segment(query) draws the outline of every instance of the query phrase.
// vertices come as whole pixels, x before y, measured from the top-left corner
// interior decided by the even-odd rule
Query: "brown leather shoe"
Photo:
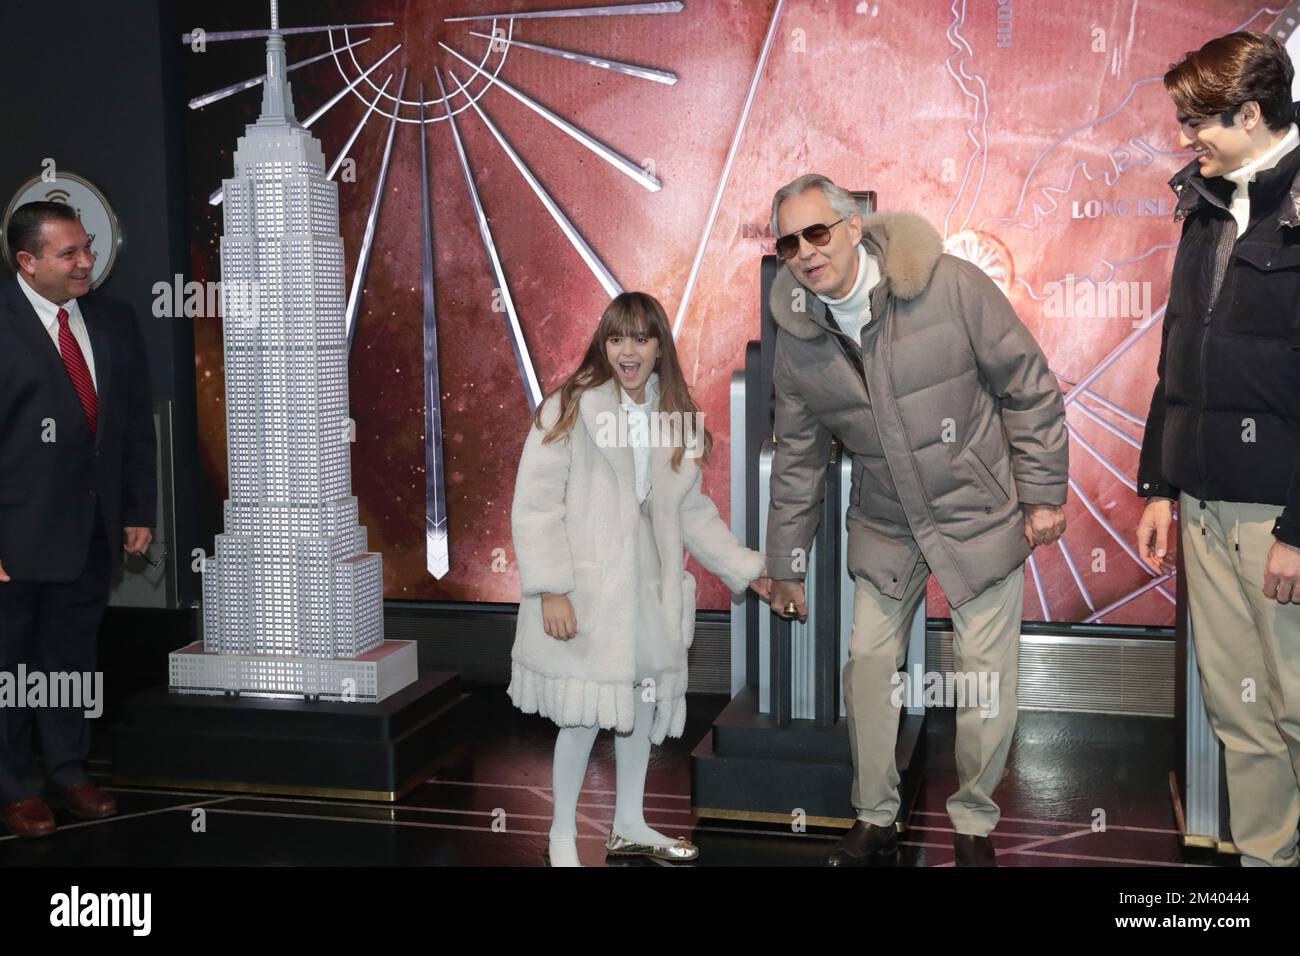
[[[55,831],[56,827],[54,817],[48,805],[39,796],[9,803],[4,807],[3,816],[4,821],[11,831],[19,837],[36,837],[45,836]]]
[[[97,788],[87,779],[60,792],[57,797],[72,814],[78,817],[93,819],[99,819],[115,815],[118,811],[114,798],[109,794]]]
[[[886,862],[897,853],[897,835],[894,826],[880,827],[858,819],[848,832],[826,857],[825,865],[840,867],[869,866],[875,861]]]
[[[954,834],[955,866],[990,867],[997,867],[996,854],[991,838],[964,834]]]

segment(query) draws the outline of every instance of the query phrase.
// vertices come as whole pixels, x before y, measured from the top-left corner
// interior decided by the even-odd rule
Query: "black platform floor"
[[[477,736],[464,747],[459,758],[398,805],[109,786],[119,801],[120,815],[105,821],[79,821],[56,809],[60,830],[50,837],[32,841],[0,834],[0,866],[434,865],[439,866],[541,866],[550,822],[550,769],[555,727],[548,721],[514,711],[500,687],[473,687]],[[1124,866],[1235,865],[1235,859],[1181,849],[1168,787],[1177,752],[1172,720],[1022,711],[1006,776],[996,795],[1004,814],[993,839],[1003,866]],[[842,831],[813,828],[801,833],[777,826],[695,818],[689,798],[690,752],[727,701],[721,697],[692,695],[685,735],[652,752],[646,799],[648,823],[666,834],[687,836],[701,847],[700,866],[817,866]],[[952,712],[935,711],[928,718],[929,750],[926,780],[898,861],[904,866],[952,866],[952,830],[943,805],[955,786]],[[615,811],[613,736],[603,732],[596,742],[579,808],[579,853],[586,866],[607,865],[603,847]],[[111,767],[100,757],[91,768],[99,780],[107,781]],[[616,865],[655,865],[637,860]]]

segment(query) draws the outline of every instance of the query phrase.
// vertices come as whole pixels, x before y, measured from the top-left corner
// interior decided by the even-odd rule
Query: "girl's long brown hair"
[[[659,411],[667,413],[681,412],[682,420],[699,414],[680,367],[673,338],[664,308],[656,298],[645,292],[620,292],[605,309],[579,366],[556,391],[559,395],[559,416],[542,441],[546,444],[567,437],[577,421],[581,394],[588,389],[599,386],[616,377],[606,355],[606,342],[610,337],[644,335],[658,340],[660,353],[655,365],[659,378]],[[707,465],[712,447],[711,434],[704,428],[700,465]],[[672,468],[677,472],[686,449],[679,445],[672,456]],[[542,428],[542,406],[538,405],[533,417],[534,427]]]

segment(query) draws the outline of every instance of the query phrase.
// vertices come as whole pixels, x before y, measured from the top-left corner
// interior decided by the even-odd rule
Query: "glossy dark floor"
[[[442,770],[398,806],[341,801],[114,788],[122,813],[107,821],[81,822],[56,809],[60,829],[54,836],[33,841],[0,834],[0,866],[72,865],[433,865],[542,866],[550,817],[550,765],[555,726],[513,710],[500,687],[474,689],[479,734],[457,763]],[[1004,815],[993,839],[1003,866],[1063,866],[1236,865],[1230,858],[1183,855],[1176,833],[1168,779],[1176,754],[1172,720],[1022,712],[1007,772],[997,795]],[[689,810],[689,752],[727,701],[720,697],[694,695],[685,736],[653,751],[647,784],[646,821],[667,835],[684,835],[700,846],[702,866],[818,866],[840,832],[698,819]],[[952,712],[936,711],[928,719],[929,753],[926,780],[898,861],[903,866],[952,865],[952,830],[943,805],[955,786]],[[614,812],[613,739],[607,732],[597,739],[579,809],[579,853],[586,866],[606,865],[603,846]],[[105,778],[110,768],[102,758],[91,768]]]

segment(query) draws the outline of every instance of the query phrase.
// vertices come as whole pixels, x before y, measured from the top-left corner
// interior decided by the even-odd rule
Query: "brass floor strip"
[[[696,817],[790,825],[793,817],[787,813],[692,807],[692,812]],[[856,822],[855,818],[842,818],[818,816],[806,816],[803,821],[808,825],[846,830],[851,828]],[[906,824],[899,822],[895,825],[899,833],[907,831]]]
[[[303,796],[358,800],[370,802],[395,802],[398,798],[397,792],[285,785],[256,784],[241,782],[155,777],[130,777],[113,775],[112,781],[115,786],[138,787],[152,787],[177,790],[198,790],[291,796]]]

